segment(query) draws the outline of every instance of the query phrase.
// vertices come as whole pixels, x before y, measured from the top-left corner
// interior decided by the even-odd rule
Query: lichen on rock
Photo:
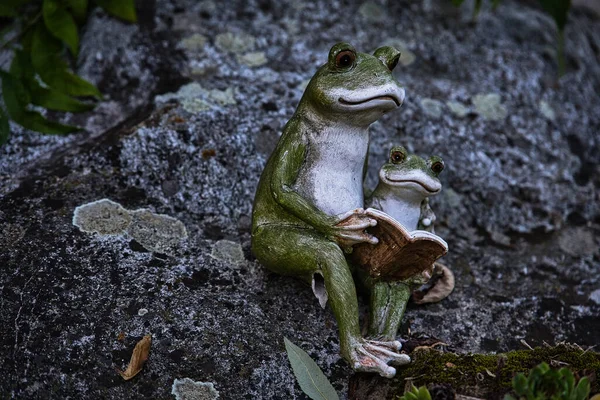
[[[228,240],[219,240],[214,246],[211,253],[211,257],[215,258],[215,259],[233,264],[238,264],[244,261],[244,256],[242,248],[239,243]]]
[[[432,99],[428,98],[421,99],[421,106],[425,114],[435,119],[441,118],[443,114],[443,103],[437,100]]]
[[[219,398],[219,393],[215,388],[212,382],[196,382],[189,378],[174,379],[171,393],[174,395],[176,400],[214,400]]]
[[[128,235],[148,250],[160,253],[168,253],[184,239],[187,238],[187,230],[181,221],[166,215],[157,214],[145,209],[130,211],[115,202],[108,199],[104,199],[78,206],[75,210],[72,223],[85,233],[98,233],[102,235]]]
[[[102,199],[79,206],[75,209],[73,217],[73,225],[77,226],[82,231],[88,233],[98,233],[102,235],[114,235],[123,234],[130,224],[132,219],[128,211],[119,204],[108,199]]]
[[[131,212],[132,221],[127,230],[127,233],[147,249],[153,251],[160,253],[168,253],[171,249],[179,244],[183,239],[187,238],[187,232],[185,227],[182,222],[172,217],[166,215],[156,214],[146,209],[139,209]]]
[[[495,93],[491,93],[487,94],[479,94],[473,97],[472,101],[475,108],[476,112],[480,115],[485,119],[489,120],[496,121],[502,120],[506,118],[508,114],[506,107],[501,103],[501,99],[499,94]]]

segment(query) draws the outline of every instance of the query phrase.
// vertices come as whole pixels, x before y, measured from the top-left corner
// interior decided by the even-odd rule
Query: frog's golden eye
[[[355,53],[350,50],[345,50],[336,55],[335,62],[336,67],[341,68],[347,68],[353,65],[355,60]]]
[[[435,161],[431,166],[431,170],[436,174],[438,174],[442,172],[444,168],[444,163],[441,161]]]
[[[403,152],[399,151],[393,151],[390,156],[392,163],[397,164],[402,162],[405,160],[406,156]]]

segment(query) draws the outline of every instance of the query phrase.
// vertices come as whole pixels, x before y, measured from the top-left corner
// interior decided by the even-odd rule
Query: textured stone
[[[374,22],[379,22],[384,20],[386,16],[386,12],[383,7],[371,1],[364,2],[359,8],[359,12],[367,21]]]
[[[556,119],[556,113],[548,102],[542,100],[539,104],[540,110],[540,111],[545,118],[552,121]]]
[[[209,1],[146,1],[137,26],[111,21],[97,10],[91,18],[99,20],[84,30],[83,68],[112,102],[87,115],[67,116],[98,127],[98,136],[49,136],[17,131],[0,151],[0,355],[0,398],[170,398],[174,379],[212,382],[224,399],[303,399],[284,352],[283,336],[305,349],[323,370],[344,399],[352,372],[340,356],[335,320],[330,310],[322,310],[309,287],[291,278],[271,274],[251,257],[249,222],[256,185],[270,151],[301,97],[303,85],[324,61],[334,40],[348,40],[361,52],[380,47],[389,32],[380,23],[349,24],[343,15],[359,15],[360,3],[236,1],[226,8]],[[555,61],[544,54],[545,47],[554,47],[553,22],[536,7],[503,1],[494,13],[481,13],[476,25],[464,22],[440,3],[399,1],[387,3],[386,13],[419,58],[406,69],[399,65],[394,73],[408,91],[404,106],[373,124],[366,185],[372,189],[391,144],[402,144],[421,155],[440,154],[446,163],[442,193],[430,202],[437,216],[436,232],[450,244],[444,262],[455,273],[456,290],[443,302],[422,306],[410,304],[400,333],[403,338],[431,335],[448,344],[448,350],[462,352],[496,352],[522,348],[521,339],[534,346],[566,340],[588,347],[597,344],[600,310],[595,292],[600,285],[597,233],[600,229],[600,179],[598,142],[600,70],[594,48],[600,41],[599,21],[581,12],[571,13],[566,27],[568,70],[556,85]],[[126,235],[103,237],[82,232],[71,223],[76,207],[107,197],[130,211],[145,208],[175,218],[185,226],[189,237],[171,253],[151,252]],[[449,109],[437,120],[422,112],[420,98],[468,100],[479,93],[498,93],[507,117],[493,122],[471,113],[461,119]],[[252,51],[264,52],[270,62],[259,68],[240,67],[236,55],[215,46],[216,36],[231,30],[256,37]],[[127,365],[134,346],[148,332],[154,336],[149,360],[133,380],[125,383],[113,368]],[[204,69],[194,97],[208,105],[191,109],[182,96],[154,102],[156,94],[177,93],[182,83],[171,86],[196,67]],[[244,256],[239,263],[213,258],[213,250],[219,241],[237,242]],[[175,51],[180,40],[197,33],[209,39],[202,52],[185,51],[186,61]],[[540,111],[540,98],[556,107],[557,118],[550,122]],[[404,385],[373,379],[380,389]],[[120,127],[103,133],[106,128],[131,115]],[[133,112],[155,106],[155,112]]]

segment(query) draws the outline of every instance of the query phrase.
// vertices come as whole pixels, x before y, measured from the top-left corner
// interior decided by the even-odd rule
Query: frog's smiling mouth
[[[401,104],[401,103],[399,99],[392,95],[380,95],[382,96],[377,96],[368,98],[366,99],[355,101],[350,101],[345,99],[341,97],[337,100],[342,104],[349,105],[358,105],[373,101],[393,101],[396,105],[398,108]]]
[[[394,184],[411,183],[419,185],[423,188],[428,192],[433,194],[434,193],[440,192],[440,188],[432,188],[428,186],[422,182],[415,180],[395,180],[388,178],[387,179],[392,185]]]
[[[419,173],[412,173],[393,176],[395,174],[389,174],[381,173],[380,178],[385,184],[392,186],[410,188],[416,189],[418,188],[423,190],[430,195],[434,195],[441,191],[441,184],[437,181],[423,174]]]

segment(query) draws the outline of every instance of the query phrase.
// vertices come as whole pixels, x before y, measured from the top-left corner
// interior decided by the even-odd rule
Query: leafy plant
[[[303,392],[314,400],[340,400],[334,388],[318,366],[310,357],[307,353],[286,338],[284,338],[285,345],[287,354],[295,376]]]
[[[9,24],[0,34],[0,42],[7,36],[13,36],[0,45],[0,51],[8,48],[13,51],[13,58],[9,70],[0,70],[4,108],[0,105],[0,145],[7,141],[10,133],[9,119],[25,128],[42,133],[63,135],[81,129],[74,126],[65,125],[48,120],[32,107],[36,106],[49,110],[67,112],[81,112],[93,109],[95,105],[90,102],[82,102],[79,97],[101,99],[101,94],[95,86],[72,72],[70,66],[77,58],[79,47],[79,27],[85,23],[90,5],[87,0],[0,0],[0,17],[8,18]],[[95,3],[114,16],[129,22],[136,22],[136,14],[133,0],[96,0]]]
[[[558,75],[563,76],[566,70],[566,65],[564,53],[564,28],[566,24],[568,14],[571,4],[571,0],[539,0],[542,7],[547,13],[551,15],[554,20],[557,27],[557,53]],[[482,5],[482,0],[475,0],[473,15],[473,19],[475,19],[479,13]],[[465,1],[463,0],[452,0],[453,4],[458,7]],[[501,0],[491,0],[493,9],[497,7]]]
[[[504,400],[547,400],[583,400],[587,399],[590,391],[590,385],[589,381],[586,377],[582,378],[575,385],[575,379],[572,372],[567,368],[562,368],[559,370],[552,369],[545,363],[541,363],[530,371],[527,377],[522,373],[517,374],[512,381],[513,391],[516,397],[509,394],[504,397]]]
[[[409,391],[405,392],[403,396],[398,399],[401,400],[431,400],[431,396],[428,390],[425,386],[421,386],[420,388],[416,388],[415,386],[411,384],[411,389],[410,387]]]

